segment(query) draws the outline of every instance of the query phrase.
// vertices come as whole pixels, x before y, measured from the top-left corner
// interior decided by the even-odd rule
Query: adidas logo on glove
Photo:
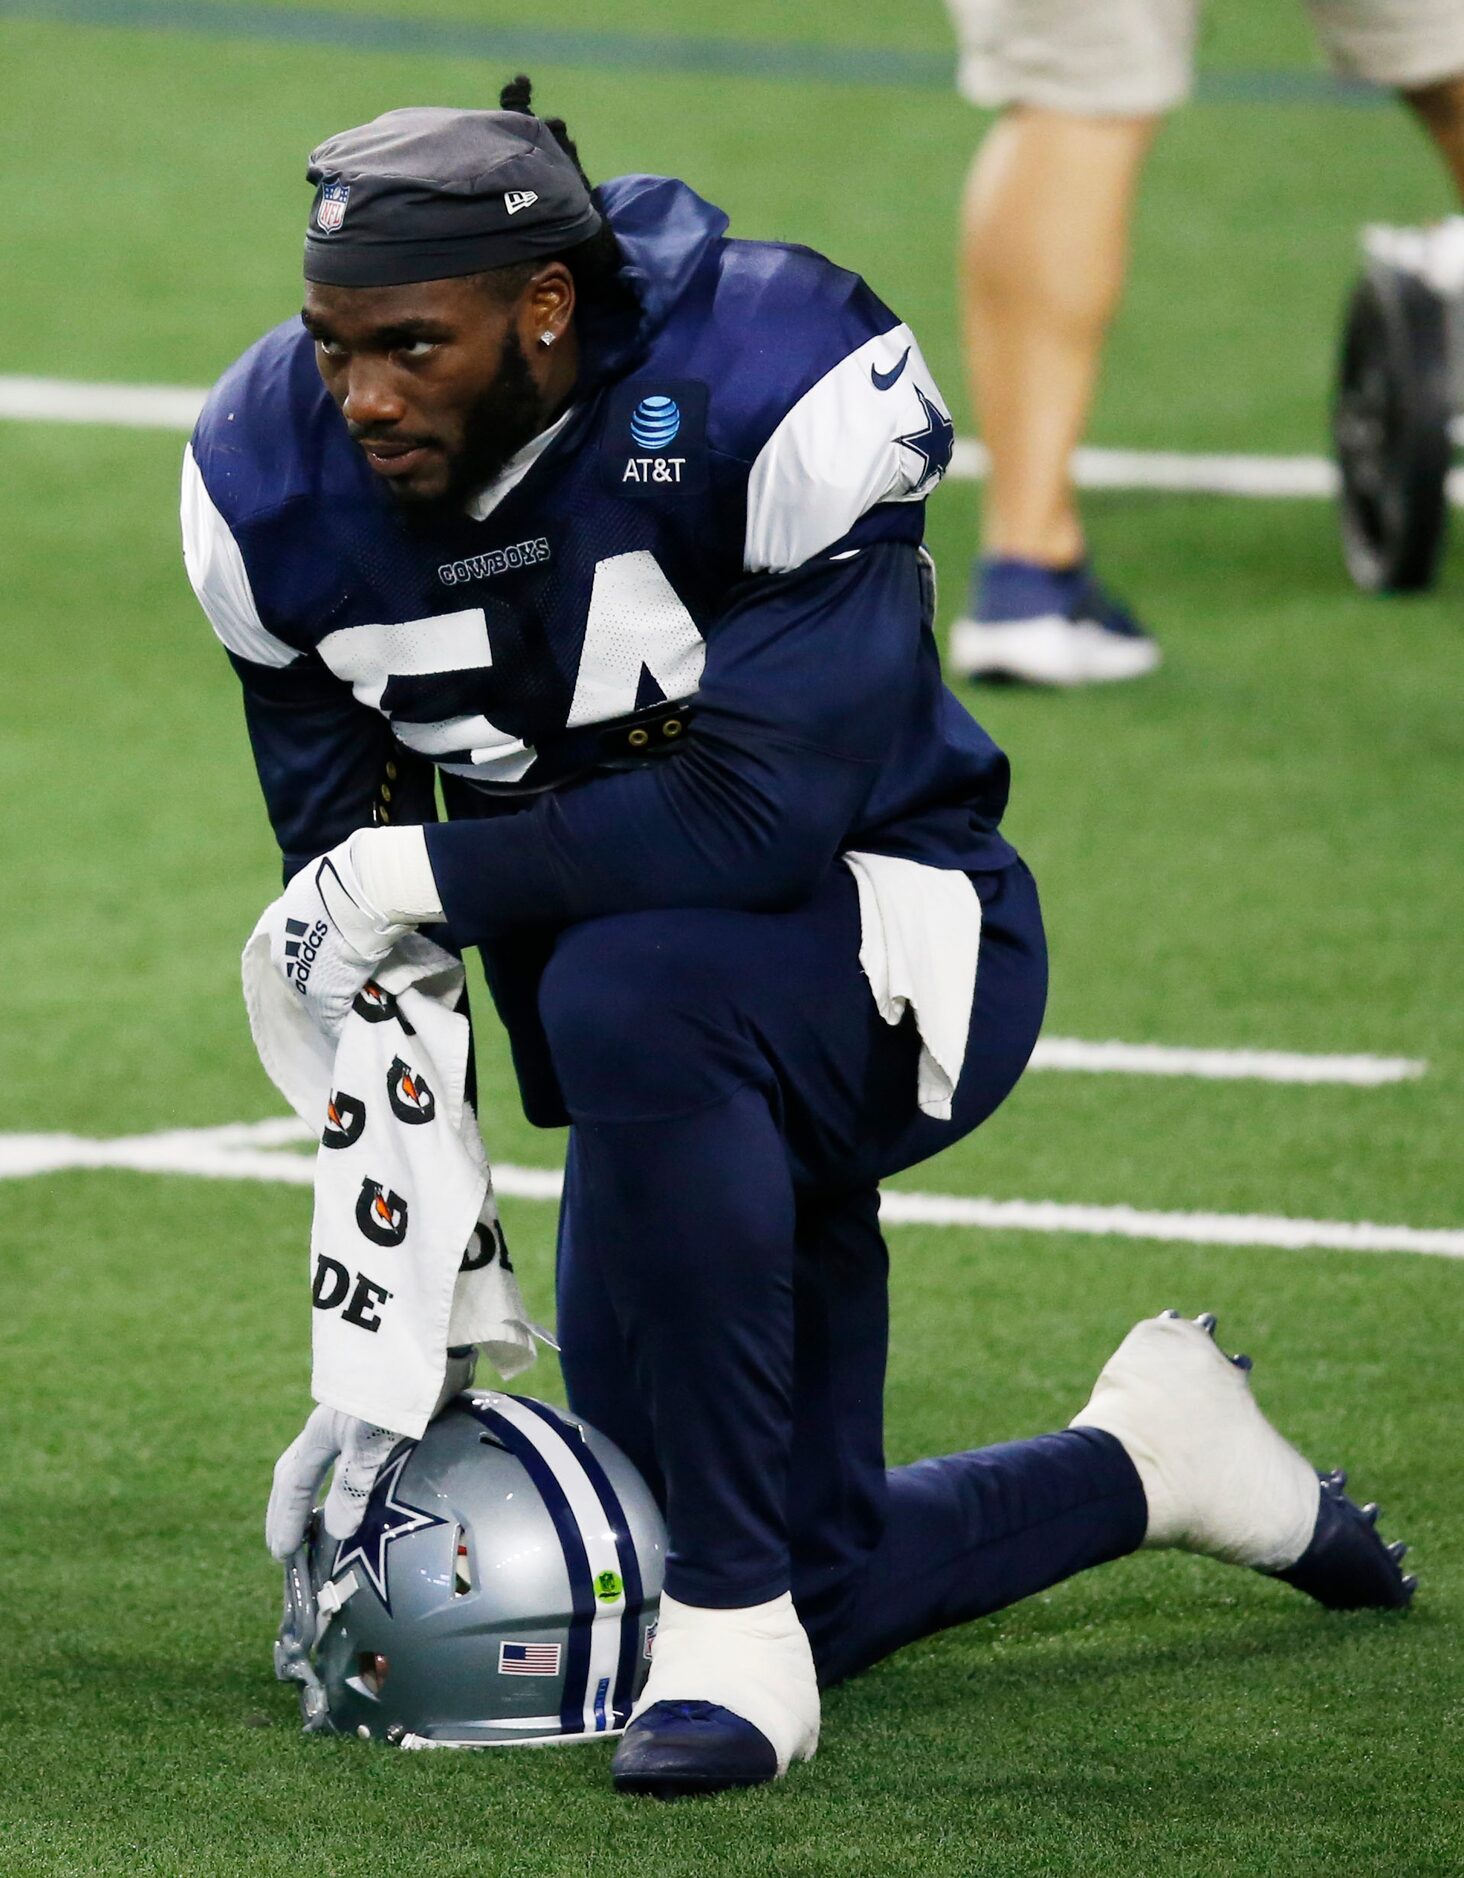
[[[286,925],[287,938],[283,949],[286,957],[285,976],[303,996],[306,992],[308,979],[319,949],[329,930],[324,920],[317,921],[313,929],[308,929],[306,922],[287,918]]]

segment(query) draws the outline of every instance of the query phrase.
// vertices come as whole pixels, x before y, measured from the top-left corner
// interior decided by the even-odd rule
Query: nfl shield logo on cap
[[[323,186],[316,219],[318,228],[325,233],[333,233],[339,230],[343,222],[350,191],[349,185],[340,183],[328,183]]]

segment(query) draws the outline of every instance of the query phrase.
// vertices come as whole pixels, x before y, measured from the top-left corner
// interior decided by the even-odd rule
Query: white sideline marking
[[[1073,480],[1083,488],[1214,494],[1253,498],[1331,498],[1337,490],[1337,467],[1321,456],[1189,453],[1082,446],[1073,453]],[[191,431],[207,393],[196,388],[76,381],[24,375],[0,375],[0,418],[37,421]],[[985,477],[988,453],[978,440],[958,439],[948,474],[956,481],[979,481]],[[1464,508],[1464,468],[1448,473],[1449,501]]]
[[[892,1190],[882,1194],[881,1217],[885,1223],[1096,1236],[1206,1245],[1379,1253],[1397,1252],[1464,1260],[1464,1231],[1275,1216],[1169,1211],[963,1196]],[[313,1159],[284,1150],[283,1143],[313,1140],[313,1132],[294,1119],[272,1119],[265,1122],[110,1139],[95,1139],[66,1134],[0,1134],[0,1179],[40,1175],[75,1168],[108,1168],[311,1186]],[[501,1197],[539,1201],[557,1200],[563,1182],[558,1171],[499,1163],[494,1169],[494,1187]]]
[[[1375,1086],[1418,1078],[1427,1071],[1425,1060],[1365,1055],[1322,1055],[1262,1050],[1195,1048],[1044,1037],[1038,1041],[1029,1069],[1187,1077],[1218,1080],[1258,1080],[1281,1083]]]

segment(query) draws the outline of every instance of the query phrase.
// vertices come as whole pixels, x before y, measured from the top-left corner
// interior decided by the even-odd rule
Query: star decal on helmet
[[[914,451],[922,459],[923,469],[913,487],[917,489],[944,471],[950,462],[954,441],[954,429],[951,422],[930,399],[918,384],[914,388],[925,421],[922,429],[896,438],[897,443]]]
[[[332,1578],[339,1577],[350,1564],[359,1562],[364,1575],[389,1615],[392,1611],[388,1590],[388,1549],[393,1542],[425,1529],[449,1523],[443,1518],[397,1500],[396,1489],[400,1476],[416,1445],[408,1441],[380,1475],[358,1531],[340,1544],[332,1570]]]

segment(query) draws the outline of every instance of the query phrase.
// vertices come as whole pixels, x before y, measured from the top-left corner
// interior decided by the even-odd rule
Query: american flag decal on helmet
[[[560,1671],[561,1647],[558,1643],[523,1643],[501,1642],[499,1650],[498,1669],[500,1674],[527,1676],[556,1676]]]

